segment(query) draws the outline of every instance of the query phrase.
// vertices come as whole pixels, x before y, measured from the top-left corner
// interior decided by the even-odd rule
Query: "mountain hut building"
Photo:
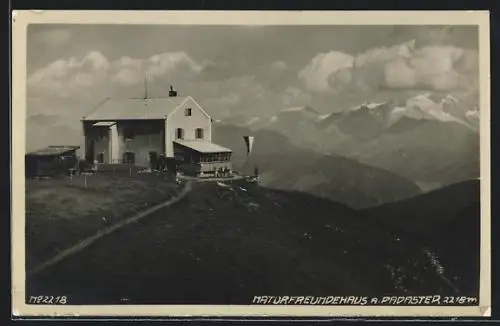
[[[171,86],[168,97],[118,98],[108,98],[92,112],[81,119],[85,141],[84,151],[86,162],[93,163],[97,161],[97,165],[125,164],[148,168],[157,169],[162,161],[166,162],[167,169],[171,171],[181,171],[186,174],[203,177],[207,177],[222,173],[228,173],[232,170],[231,161],[232,151],[219,145],[212,143],[212,127],[213,119],[191,96],[183,97],[177,96],[177,92]]]

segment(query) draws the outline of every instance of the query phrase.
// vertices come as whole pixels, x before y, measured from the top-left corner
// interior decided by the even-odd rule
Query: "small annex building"
[[[181,170],[187,174],[205,177],[223,173],[228,173],[232,170],[231,161],[232,151],[216,144],[212,143],[212,118],[191,96],[183,97],[177,96],[177,92],[171,87],[168,97],[120,98],[108,98],[95,109],[81,120],[85,139],[85,160],[90,163],[105,164],[130,164],[140,167],[156,169],[164,158],[168,169]]]
[[[26,177],[54,176],[60,174],[66,174],[69,170],[77,167],[78,160],[76,152],[81,146],[49,146],[49,147],[37,150],[38,151],[31,152],[25,155],[25,171]]]

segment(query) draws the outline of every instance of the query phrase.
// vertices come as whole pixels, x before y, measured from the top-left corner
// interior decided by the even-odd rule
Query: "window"
[[[97,136],[97,140],[99,141],[103,141],[108,135],[108,133],[104,130],[100,129],[98,132]]]
[[[125,152],[123,156],[123,163],[128,164],[134,164],[135,162],[135,153],[133,152]]]
[[[98,163],[104,163],[104,153],[100,153],[97,155],[97,159]]]
[[[196,140],[197,139],[203,139],[204,137],[204,130],[201,128],[197,128],[195,131]]]
[[[125,141],[126,140],[133,140],[135,135],[134,132],[134,130],[130,128],[126,128],[125,130],[124,128],[124,133],[123,133]]]
[[[192,114],[192,110],[191,108],[187,108],[186,110],[185,108],[185,116],[191,116]]]
[[[177,128],[176,131],[176,138],[179,139],[184,139],[184,130],[181,128]]]

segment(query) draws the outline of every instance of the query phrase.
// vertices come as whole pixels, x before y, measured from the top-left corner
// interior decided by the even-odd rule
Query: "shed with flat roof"
[[[76,168],[78,160],[75,152],[81,147],[79,146],[50,146],[31,152],[25,155],[25,167],[26,177],[47,176],[54,176],[54,175],[67,173],[69,169]]]

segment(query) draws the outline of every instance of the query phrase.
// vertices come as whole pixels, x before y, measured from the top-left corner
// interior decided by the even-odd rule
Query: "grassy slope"
[[[479,180],[471,180],[462,182],[409,199],[395,203],[390,203],[366,210],[365,211],[367,215],[403,229],[408,232],[415,233],[420,235],[433,236],[436,230],[444,228],[450,223],[454,222],[455,218],[460,212],[474,204],[479,203],[480,197]]]
[[[27,267],[29,268],[53,256],[60,250],[64,249],[88,236],[92,235],[98,230],[147,207],[165,200],[177,193],[179,186],[165,177],[159,177],[152,175],[139,175],[133,176],[116,174],[114,175],[99,174],[87,177],[87,187],[82,176],[77,176],[71,181],[67,178],[42,180],[26,179],[26,225]]]
[[[84,251],[29,281],[29,292],[64,293],[72,296],[74,302],[120,303],[120,298],[127,297],[129,303],[194,303],[249,304],[253,295],[360,295],[449,293],[450,289],[436,275],[420,247],[388,228],[382,228],[364,219],[348,207],[305,194],[266,189],[243,181],[232,182],[231,187],[222,187],[214,183],[197,184],[188,196],[180,202],[141,221],[140,225],[131,225],[103,239]]]
[[[480,215],[480,185],[479,180],[471,180],[452,185],[442,189],[436,190],[420,196],[396,203],[387,204],[379,207],[363,211],[365,217],[375,222],[380,222],[390,227],[395,227],[427,244],[434,249],[442,262],[448,269],[450,275],[461,289],[468,293],[475,294],[477,290],[477,280],[479,280],[479,271]]]

